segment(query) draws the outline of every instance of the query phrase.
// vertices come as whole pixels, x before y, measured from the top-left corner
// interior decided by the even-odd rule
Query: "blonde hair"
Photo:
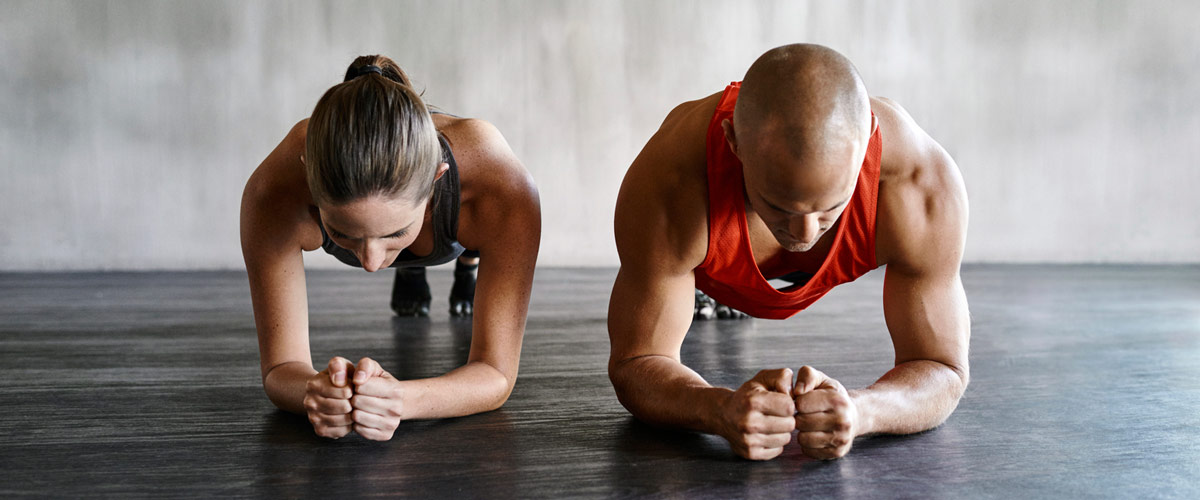
[[[394,196],[401,195],[417,202],[432,195],[432,187],[442,156],[438,135],[428,109],[406,75],[394,61],[384,55],[359,56],[348,68],[343,82],[330,88],[319,100],[308,122],[305,159],[307,181],[315,203],[336,205],[375,195]]]

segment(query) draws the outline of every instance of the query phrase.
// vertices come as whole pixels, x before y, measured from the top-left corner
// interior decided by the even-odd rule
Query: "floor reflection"
[[[472,334],[472,318],[451,319],[446,322],[434,322],[428,318],[408,318],[392,317],[391,322],[394,344],[393,359],[383,367],[399,379],[404,380],[438,376],[466,363],[469,353]]]
[[[246,472],[260,494],[271,497],[305,497],[317,495],[352,496],[383,494],[401,494],[407,491],[451,491],[467,497],[486,497],[515,492],[513,483],[519,463],[511,418],[502,410],[473,416],[435,421],[402,422],[392,439],[386,442],[372,442],[352,434],[336,441],[315,436],[305,417],[275,411],[264,419],[261,445],[256,470]]]

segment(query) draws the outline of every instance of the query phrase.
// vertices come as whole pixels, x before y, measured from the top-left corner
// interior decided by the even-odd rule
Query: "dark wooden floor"
[[[973,313],[972,384],[955,414],[940,428],[914,436],[858,439],[849,457],[828,463],[805,459],[794,446],[772,462],[740,461],[719,437],[657,431],[634,422],[616,400],[605,374],[607,347],[605,312],[613,270],[539,270],[517,388],[503,410],[447,421],[403,423],[392,442],[376,443],[353,437],[334,442],[315,437],[305,419],[277,412],[262,393],[246,280],[241,273],[0,274],[0,404],[0,496],[112,497],[395,495],[419,497],[804,497],[1119,497],[1200,498],[1200,267],[973,266],[963,273]],[[867,385],[891,366],[891,348],[880,311],[880,271],[832,293],[809,310],[788,321],[724,321],[695,324],[684,347],[684,359],[715,384],[736,385],[763,368],[812,364],[851,386]],[[391,276],[329,270],[309,274],[314,358],[373,356],[399,377],[434,376],[463,362],[470,339],[469,323],[450,321],[445,311],[450,275],[438,271],[429,275],[438,298],[431,321],[393,319],[386,306]]]

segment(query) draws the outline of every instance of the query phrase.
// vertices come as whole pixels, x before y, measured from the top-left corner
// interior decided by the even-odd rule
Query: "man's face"
[[[788,148],[770,144],[759,144],[749,148],[741,148],[738,155],[743,164],[747,203],[768,227],[779,244],[788,252],[805,252],[812,249],[824,234],[833,227],[848,205],[857,183],[858,163],[852,159],[857,156],[852,150],[840,154],[826,154],[819,160],[804,160],[795,158]]]

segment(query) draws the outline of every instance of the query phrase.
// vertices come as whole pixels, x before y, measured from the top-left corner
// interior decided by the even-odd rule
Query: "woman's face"
[[[376,195],[337,205],[319,207],[320,216],[327,233],[334,243],[353,252],[361,263],[364,270],[371,272],[390,266],[402,250],[411,245],[422,227],[428,199],[416,203],[402,196],[389,197]]]

